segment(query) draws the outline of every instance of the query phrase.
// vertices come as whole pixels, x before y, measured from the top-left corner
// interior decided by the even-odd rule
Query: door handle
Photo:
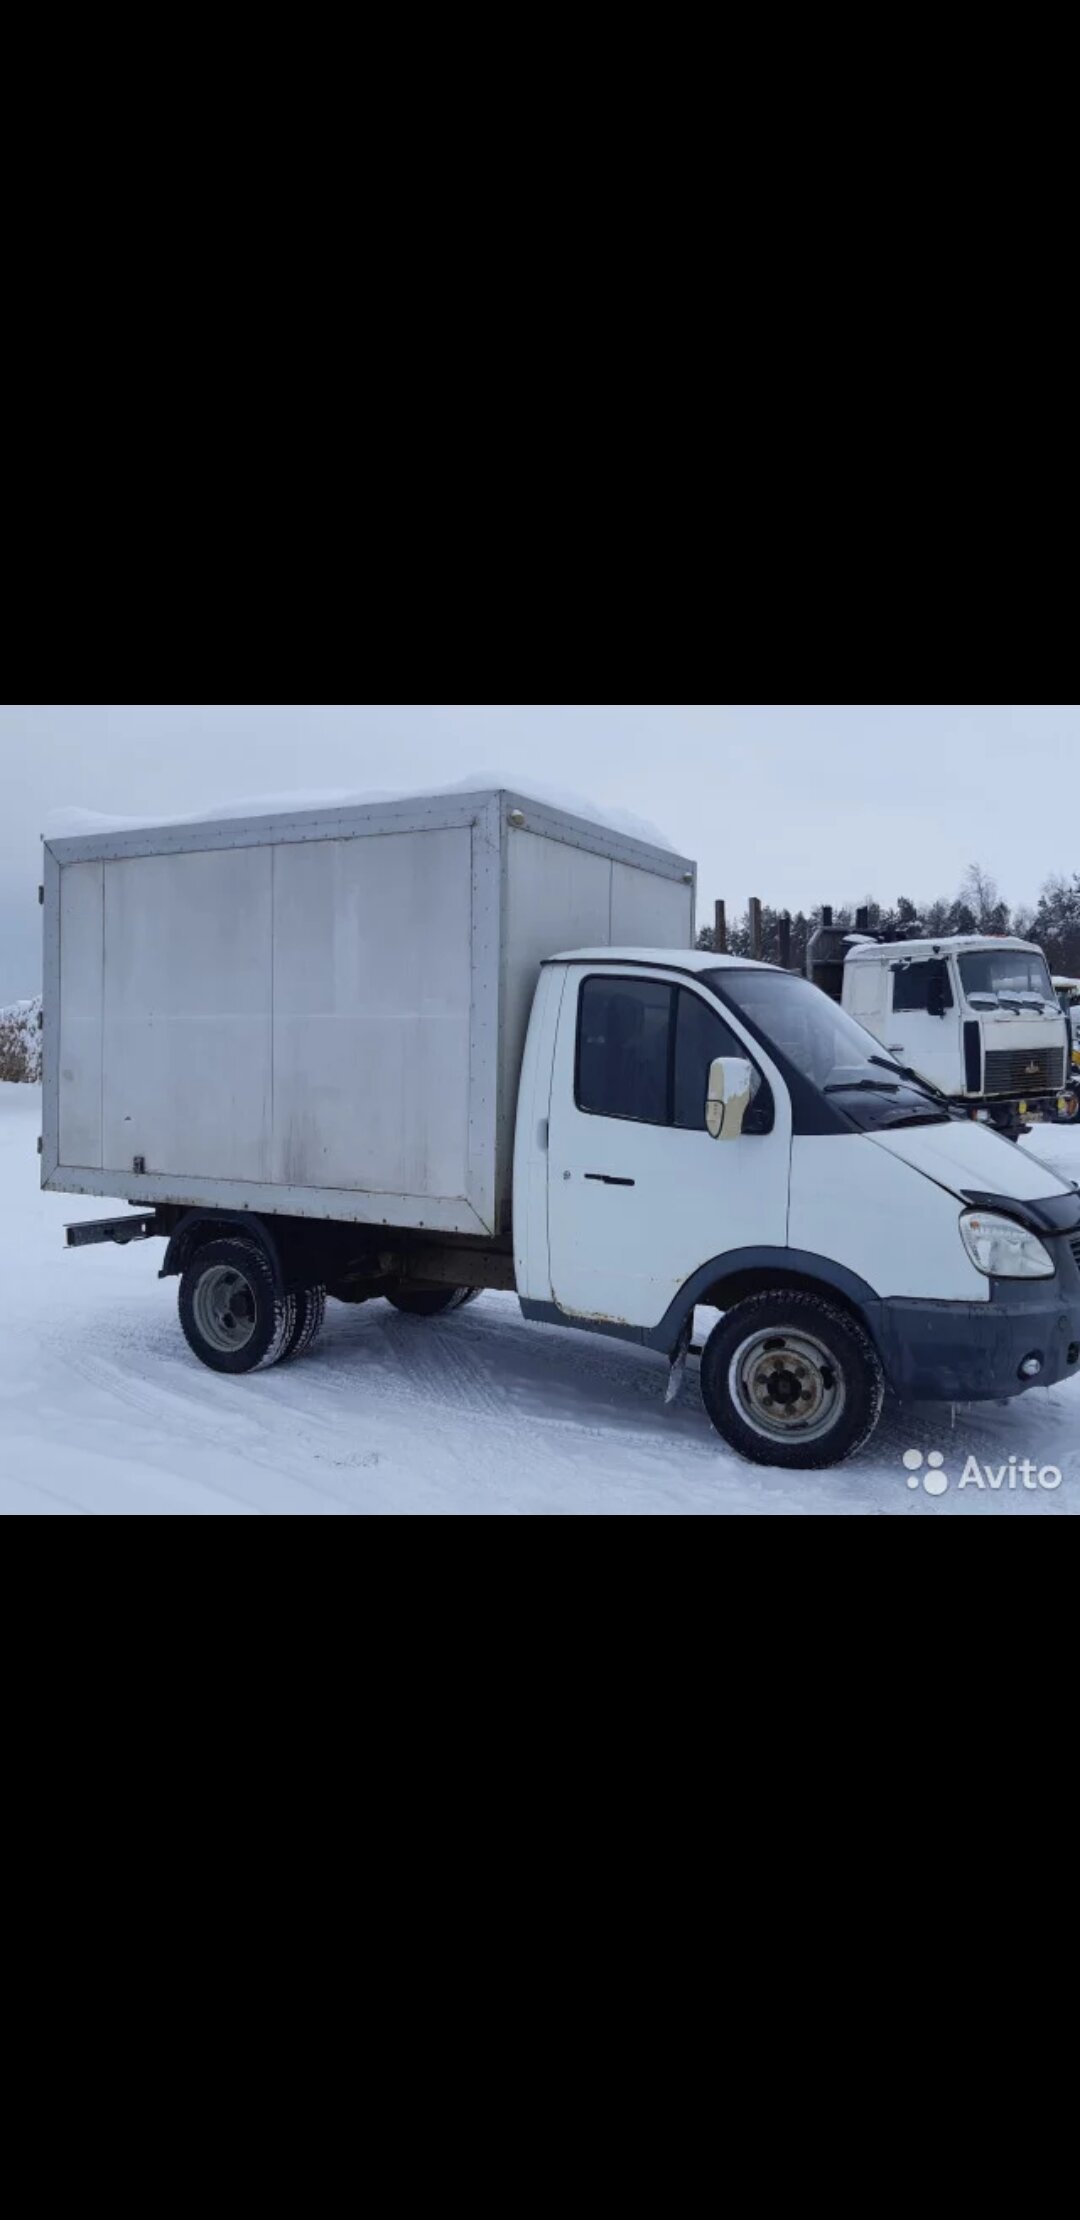
[[[600,1174],[586,1174],[585,1178],[587,1182],[605,1184],[612,1187],[629,1188],[634,1188],[636,1184],[634,1179]]]

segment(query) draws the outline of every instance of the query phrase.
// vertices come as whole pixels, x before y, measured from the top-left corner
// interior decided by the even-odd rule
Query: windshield
[[[1055,998],[1046,959],[1036,951],[1002,949],[976,952],[960,956],[959,960],[962,982],[969,1001],[973,996],[992,997],[1002,1003],[1033,1001],[1052,1006]]]
[[[873,1037],[818,988],[794,974],[768,969],[732,969],[710,974],[708,983],[717,996],[745,1017],[753,1030],[819,1092],[832,1096],[854,1124],[865,1130],[914,1123],[946,1121],[950,1114],[944,1099],[931,1085],[896,1064]]]

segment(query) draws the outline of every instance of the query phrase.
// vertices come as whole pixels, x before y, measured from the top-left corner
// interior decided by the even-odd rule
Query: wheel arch
[[[237,1234],[258,1244],[264,1251],[273,1273],[275,1292],[283,1296],[288,1289],[279,1246],[272,1231],[263,1220],[244,1213],[212,1213],[192,1209],[182,1217],[171,1233],[160,1278],[180,1277],[201,1249],[224,1237]]]
[[[880,1354],[880,1297],[860,1278],[832,1260],[788,1249],[750,1249],[717,1258],[700,1268],[685,1285],[658,1327],[648,1337],[651,1345],[669,1355],[677,1348],[681,1336],[698,1305],[726,1311],[759,1294],[791,1292],[814,1295],[829,1301],[858,1321],[874,1342]]]

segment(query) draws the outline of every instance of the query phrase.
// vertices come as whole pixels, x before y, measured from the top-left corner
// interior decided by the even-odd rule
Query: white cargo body
[[[510,1229],[515,1109],[529,1014],[543,961],[565,947],[635,945],[686,950],[694,945],[695,866],[667,851],[507,791],[488,792],[46,842],[43,1185],[57,1191],[475,1235],[502,1235]]]

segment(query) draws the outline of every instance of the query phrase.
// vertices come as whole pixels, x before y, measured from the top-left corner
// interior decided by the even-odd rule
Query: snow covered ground
[[[64,1252],[63,1224],[108,1213],[110,1205],[39,1194],[36,1148],[41,1102],[36,1088],[0,1085],[0,1512],[702,1514],[1066,1515],[1080,1510],[1080,1381],[997,1407],[950,1411],[890,1408],[869,1451],[838,1472],[800,1475],[751,1469],[721,1445],[705,1418],[693,1363],[677,1404],[665,1410],[666,1366],[652,1355],[614,1342],[526,1325],[512,1298],[492,1296],[441,1324],[405,1319],[380,1302],[352,1312],[332,1304],[325,1338],[301,1364],[237,1382],[217,1378],[190,1357],[176,1321],[176,1285],[157,1281],[161,1246]],[[1064,1484],[1055,1492],[956,1488],[971,1455],[999,1470],[1013,1457],[1061,1468]],[[939,1500],[909,1488],[904,1453],[943,1454],[953,1484]],[[1026,1145],[1080,1179],[1080,1134],[1054,1129]]]

